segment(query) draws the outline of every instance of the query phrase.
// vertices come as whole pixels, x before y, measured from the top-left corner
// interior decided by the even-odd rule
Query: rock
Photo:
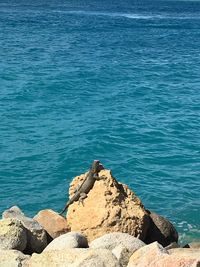
[[[88,243],[86,238],[82,235],[78,233],[74,232],[70,232],[65,234],[64,234],[54,239],[44,250],[45,251],[58,250],[62,250],[70,248],[86,248],[88,247]]]
[[[68,207],[67,220],[71,230],[83,233],[89,241],[91,241],[107,233],[114,232],[123,232],[139,238],[142,240],[145,238],[147,230],[149,226],[149,217],[142,204],[139,198],[125,185],[118,183],[112,175],[111,171],[103,169],[98,173],[102,178],[96,181],[93,187],[88,194],[87,198],[84,200],[83,205],[75,202]],[[85,177],[86,174],[76,177],[72,182],[70,188],[70,199],[73,195],[74,191],[77,186]]]
[[[112,251],[113,254],[115,255],[119,262],[121,266],[126,267],[128,263],[129,259],[132,254],[133,253],[129,251],[126,247],[122,245],[119,245],[115,247]]]
[[[40,253],[46,247],[48,243],[47,238],[47,234],[46,232],[39,223],[31,218],[26,217],[22,211],[16,206],[14,206],[9,209],[3,212],[2,218],[13,218],[19,220],[27,230],[27,246],[25,252],[25,253],[30,254],[34,252]]]
[[[25,228],[20,221],[19,221],[15,219],[11,219],[7,218],[9,219],[4,219],[0,220],[0,249],[15,249],[23,252],[26,247],[27,243],[27,232]]]
[[[159,242],[161,245],[165,247],[169,245],[174,242],[178,243],[178,234],[175,228],[174,227],[168,220],[157,214],[152,212],[149,212],[150,220],[151,220],[149,229],[148,229],[146,237],[144,241],[145,243],[149,244],[155,241]]]
[[[180,256],[182,257],[186,257],[194,259],[200,259],[200,248],[194,249],[196,248],[174,248],[167,251],[170,253],[168,254]]]
[[[192,267],[200,267],[200,260],[196,260],[191,266]]]
[[[148,267],[198,267],[199,261],[194,259],[182,257],[174,255],[167,255],[163,257],[156,261],[153,261]],[[140,266],[142,267],[146,267],[147,266]],[[137,267],[139,267],[138,265]]]
[[[107,234],[92,241],[89,246],[91,248],[100,248],[112,250],[112,252],[117,258],[122,266],[127,266],[128,261],[133,252],[145,245],[145,243],[138,239],[128,234],[124,233],[120,233],[116,232],[118,233],[113,233]]]
[[[144,246],[139,249],[135,252],[133,253],[129,260],[128,267],[145,267],[150,266],[151,263],[155,261],[157,261],[168,254],[167,250],[162,247],[158,242],[154,242],[149,245]]]
[[[146,244],[142,241],[128,234],[124,233],[120,233],[116,232],[118,233],[113,233],[107,234],[92,241],[89,245],[90,248],[102,248],[111,250],[120,245],[122,245],[126,248],[133,253],[133,252],[142,247]]]
[[[165,249],[169,250],[170,249],[175,248],[179,248],[179,244],[175,242],[172,243],[165,247]]]
[[[199,253],[196,253],[196,251],[187,252],[184,250],[190,250],[188,249],[184,249],[180,248],[172,249],[168,251],[159,244],[156,242],[152,243],[152,244],[145,246],[134,252],[130,258],[128,265],[128,267],[197,267],[199,257]]]
[[[26,255],[25,256],[22,252],[15,250],[0,250],[0,266],[3,267],[25,267],[30,256]]]
[[[57,266],[64,267],[120,267],[120,266],[116,258],[111,252],[111,251],[104,249],[89,249],[73,248],[75,249],[71,249],[48,251],[44,251],[43,253],[39,254],[33,254],[29,262],[29,267],[36,267],[40,266],[45,267],[53,267]]]
[[[187,244],[183,247],[186,248],[199,248],[200,250],[200,242],[192,242]]]
[[[49,209],[45,210],[41,210],[33,219],[37,221],[47,232],[53,239],[61,235],[70,231],[70,229],[67,223],[67,220],[54,211]]]

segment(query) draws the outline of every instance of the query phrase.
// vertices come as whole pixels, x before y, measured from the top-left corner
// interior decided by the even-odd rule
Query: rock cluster
[[[0,267],[52,267],[56,266],[65,267],[126,267],[200,267],[200,243],[191,243],[182,248],[178,248],[178,235],[173,225],[166,219],[150,211],[146,210],[138,197],[125,185],[118,182],[112,175],[111,171],[102,169],[98,175],[102,178],[97,180],[85,199],[82,204],[77,201],[69,206],[66,218],[51,210],[44,210],[39,212],[33,219],[26,217],[24,213],[16,206],[15,206],[4,212],[0,221]],[[70,198],[72,197],[74,189],[84,179],[86,174],[75,177],[70,186]]]

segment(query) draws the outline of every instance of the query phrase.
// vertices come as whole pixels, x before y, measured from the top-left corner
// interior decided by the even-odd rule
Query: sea
[[[200,240],[200,1],[164,0],[20,0],[0,0],[0,213],[14,205],[18,205],[27,216],[33,216],[42,209],[50,208],[60,212],[67,201],[69,185],[73,177],[87,171],[94,159],[99,159],[106,169],[110,169],[117,180],[128,185],[142,201],[146,208],[167,218],[175,225],[182,243]]]

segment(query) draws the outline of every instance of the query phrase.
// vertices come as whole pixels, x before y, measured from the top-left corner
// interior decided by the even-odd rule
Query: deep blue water
[[[89,167],[93,159],[100,159],[106,168],[112,169],[114,176],[120,181],[129,185],[142,200],[146,207],[170,219],[176,226],[183,242],[200,238],[200,78],[200,1],[107,1],[83,0],[63,1],[42,1],[0,0],[0,189],[0,212],[17,203],[27,215],[32,216],[41,209],[50,208],[60,211],[65,204],[69,183],[74,176],[86,171]]]

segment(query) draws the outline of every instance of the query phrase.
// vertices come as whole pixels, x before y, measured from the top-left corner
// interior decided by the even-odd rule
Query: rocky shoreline
[[[139,198],[135,194],[128,186],[118,182],[113,176],[110,170],[107,170],[102,167],[98,174],[101,179],[96,180],[93,186],[82,203],[75,201],[68,207],[66,219],[54,211],[49,209],[40,211],[34,218],[29,218],[21,211],[19,207],[14,206],[3,212],[0,222],[0,267],[31,267],[76,266],[123,267],[144,267],[148,266],[153,267],[195,267],[200,266],[200,243],[190,243],[181,248],[178,246],[178,234],[174,226],[166,219],[146,209]],[[77,186],[81,184],[87,176],[88,172],[74,178],[70,186],[69,194],[71,199]]]

